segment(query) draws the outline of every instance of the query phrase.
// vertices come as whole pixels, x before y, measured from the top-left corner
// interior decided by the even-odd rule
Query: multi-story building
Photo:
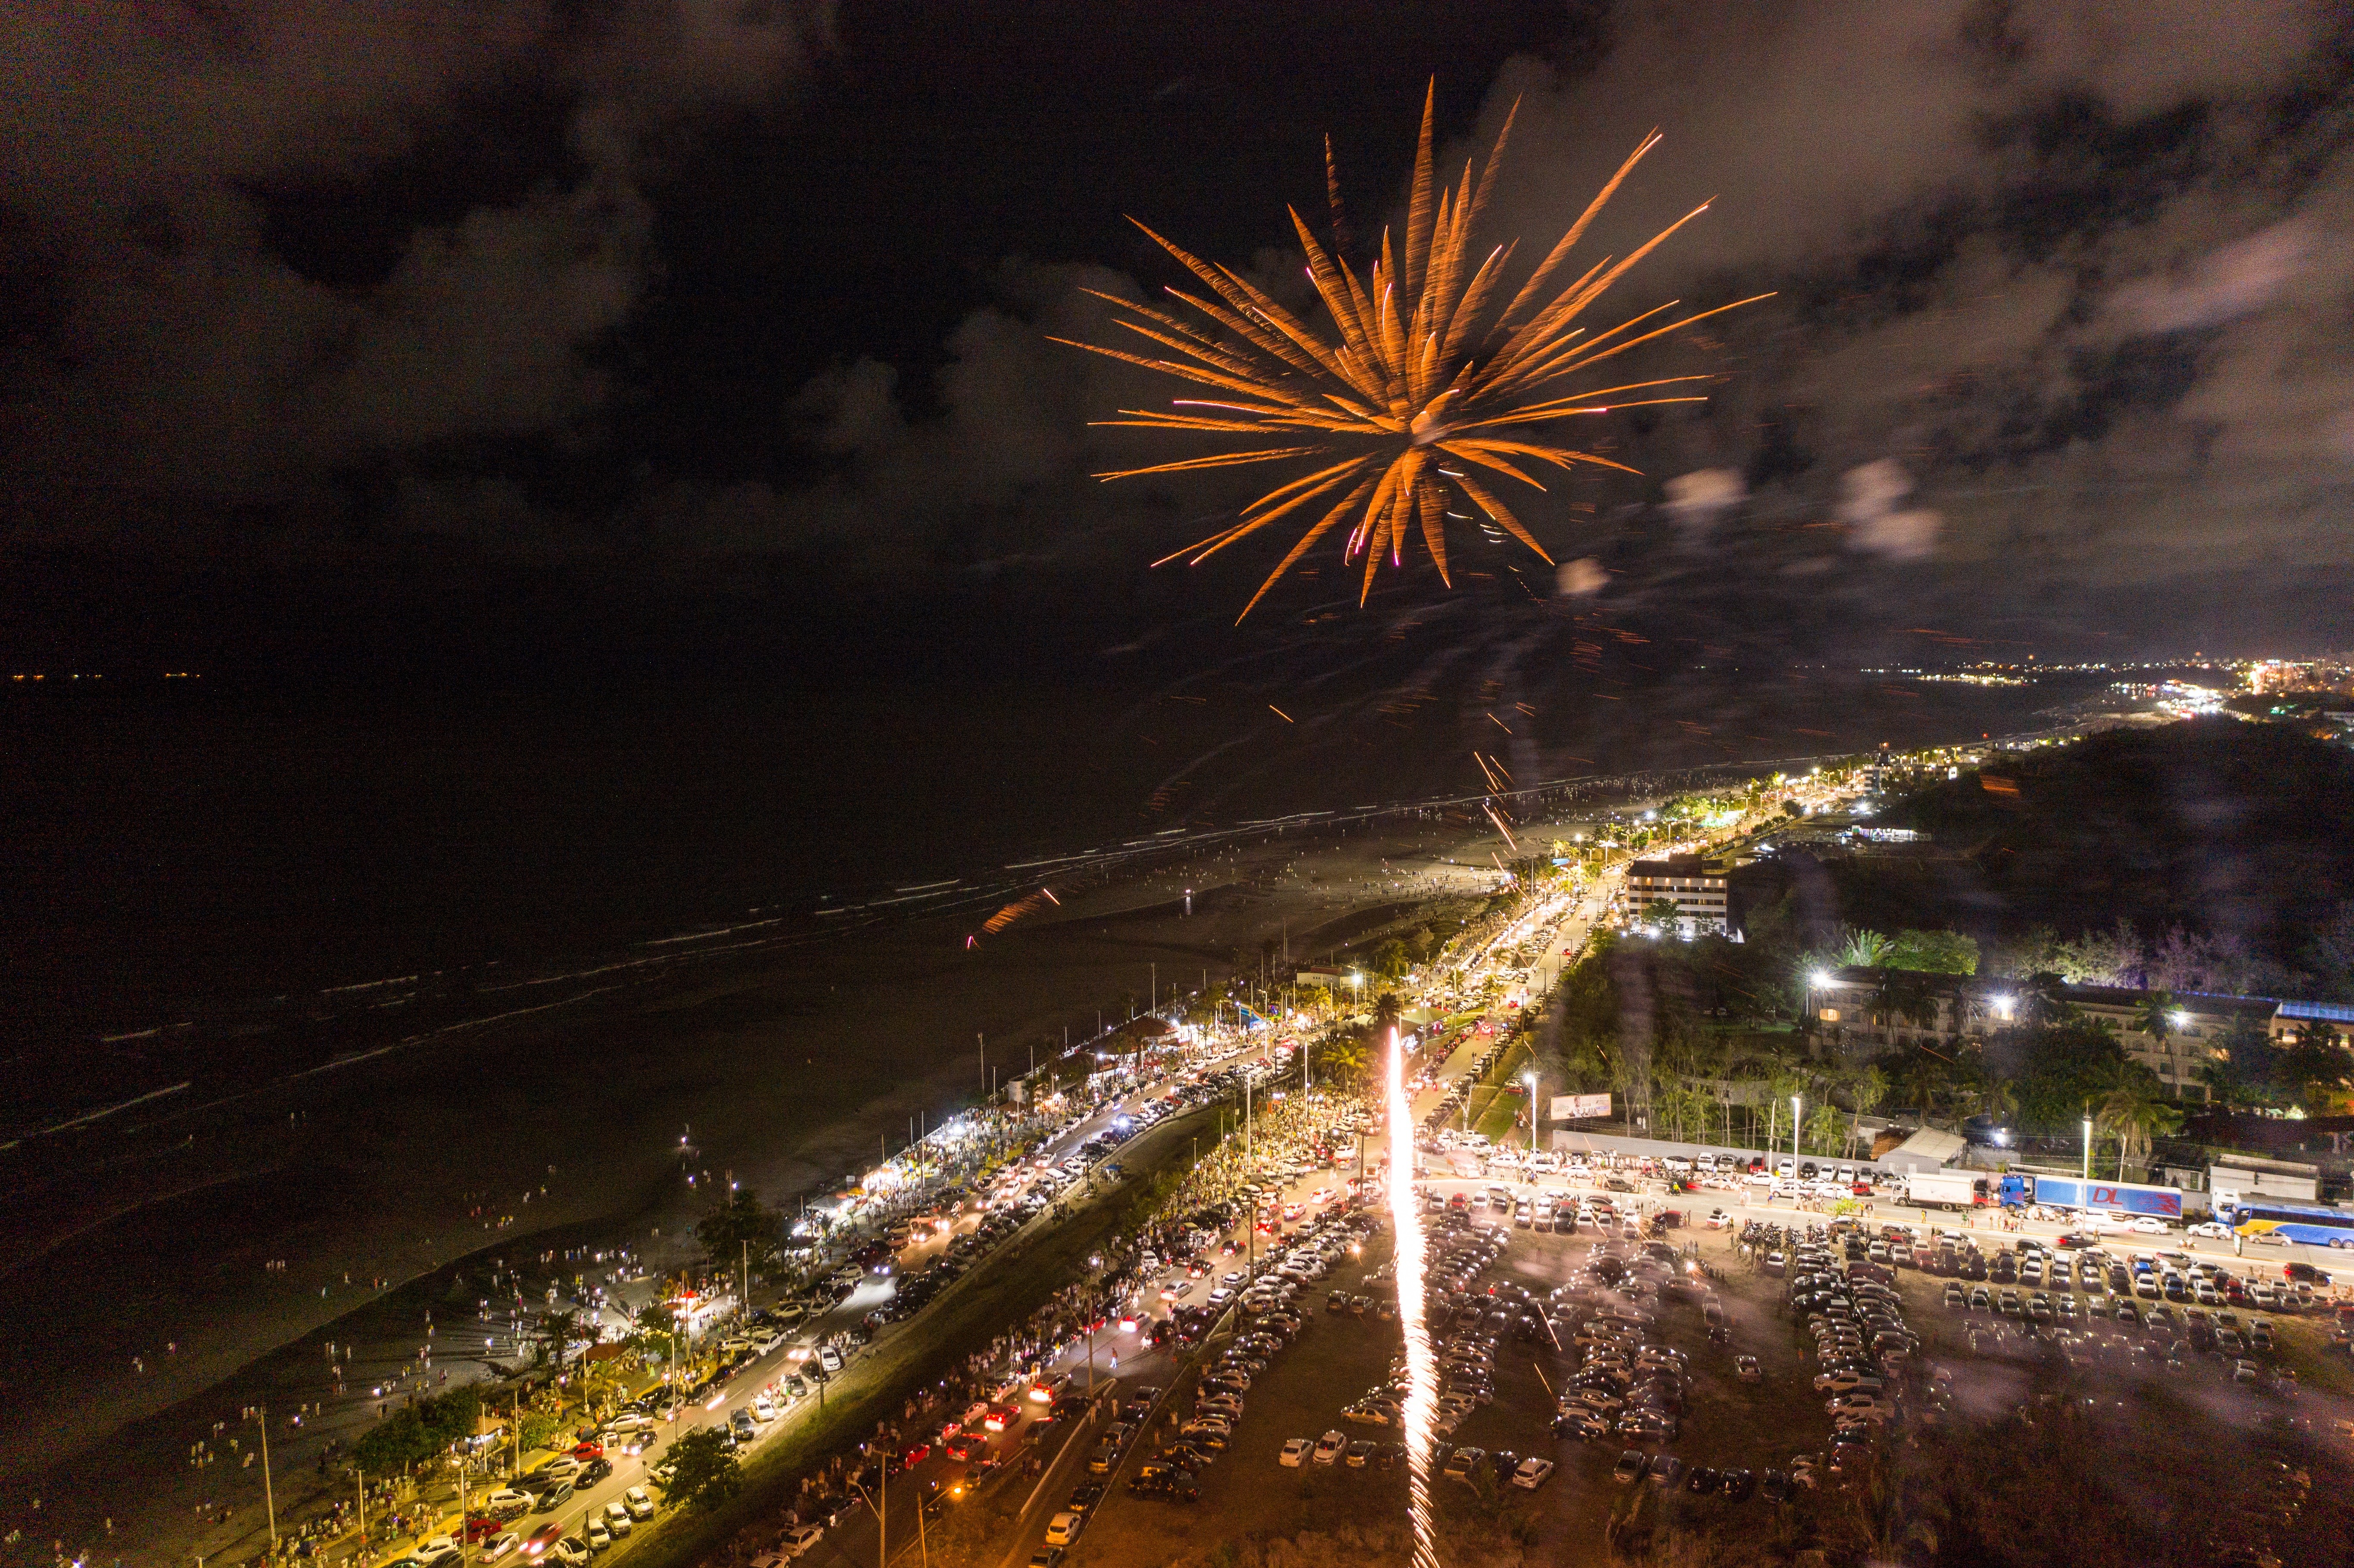
[[[1688,937],[1703,930],[1723,930],[1726,918],[1728,876],[1724,868],[1711,864],[1703,856],[1687,853],[1632,862],[1628,868],[1624,895],[1628,911],[1638,919],[1651,904],[1661,899],[1674,903],[1681,933]]]
[[[2016,979],[1929,974],[1848,966],[1829,972],[1808,986],[1808,1012],[1843,1053],[1861,1054],[1922,1044],[1943,1050],[1967,1039],[1980,1038],[2019,1021],[2023,1005]],[[2199,1069],[2219,1054],[2217,1043],[2242,1023],[2252,1024],[2277,1042],[2313,1022],[2354,1021],[2354,1009],[2274,999],[2193,994],[2174,996],[2162,1034],[2139,1029],[2151,992],[2126,988],[2066,985],[2053,996],[2115,1036],[2128,1057],[2148,1067],[2176,1097],[2204,1102],[2211,1095]]]

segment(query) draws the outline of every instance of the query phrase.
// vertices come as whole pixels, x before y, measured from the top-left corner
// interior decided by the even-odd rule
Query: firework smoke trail
[[[1410,1509],[1416,1541],[1415,1568],[1438,1568],[1428,1487],[1437,1372],[1426,1321],[1426,1248],[1422,1216],[1414,1189],[1415,1155],[1411,1106],[1405,1086],[1405,1058],[1397,1028],[1393,1024],[1389,1036],[1386,1072],[1386,1110],[1390,1146],[1388,1196],[1394,1233],[1395,1278],[1406,1354],[1408,1383],[1403,1422],[1410,1469]]]

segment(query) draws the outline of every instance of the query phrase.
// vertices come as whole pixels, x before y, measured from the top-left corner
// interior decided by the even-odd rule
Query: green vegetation
[[[781,1231],[781,1215],[761,1203],[754,1189],[744,1187],[732,1191],[726,1199],[698,1220],[695,1232],[709,1262],[715,1266],[734,1271],[748,1257],[753,1269],[762,1269],[773,1260]]]
[[[2354,996],[2354,756],[2290,726],[2214,717],[2145,730],[2115,730],[2027,754],[1932,787],[1884,810],[1882,822],[1925,832],[1954,856],[1922,866],[1870,858],[1832,869],[1840,917],[1861,924],[1943,923],[2050,948],[2052,928],[2105,932],[2114,952],[2120,931],[2147,982],[2179,989]],[[2005,968],[2019,973],[2067,969],[2024,955]]]
[[[735,1453],[725,1446],[720,1431],[707,1427],[692,1430],[679,1436],[652,1470],[652,1477],[666,1505],[684,1505],[699,1512],[711,1512],[738,1495],[744,1488],[743,1473]]]
[[[454,1444],[475,1434],[482,1408],[479,1390],[471,1385],[421,1400],[395,1413],[365,1434],[354,1447],[354,1462],[366,1474],[381,1475],[430,1463],[447,1453]]]

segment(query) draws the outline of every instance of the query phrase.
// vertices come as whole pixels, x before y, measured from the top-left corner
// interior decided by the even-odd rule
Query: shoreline
[[[265,1119],[226,1129],[224,1141],[266,1153],[286,1099],[298,1100],[277,1157],[225,1181],[302,1189],[304,1213],[267,1214],[262,1240],[239,1230],[254,1214],[204,1217],[240,1245],[209,1269],[242,1314],[203,1345],[191,1337],[176,1383],[127,1410],[109,1397],[127,1381],[65,1355],[49,1363],[49,1431],[0,1448],[0,1470],[24,1493],[79,1494],[73,1510],[129,1524],[208,1499],[203,1472],[166,1485],[128,1452],[95,1478],[79,1457],[125,1430],[140,1450],[237,1413],[239,1385],[281,1386],[309,1344],[500,1254],[558,1234],[645,1250],[658,1230],[679,1241],[702,1201],[677,1156],[691,1138],[696,1174],[738,1181],[785,1204],[866,1165],[903,1118],[949,1112],[981,1097],[971,1034],[985,1036],[987,1055],[1042,1044],[1056,1055],[1057,1035],[1125,982],[1139,1012],[1149,997],[1253,968],[1264,945],[1288,938],[1299,962],[1377,934],[1419,903],[1494,883],[1484,850],[1503,843],[1487,821],[1416,806],[1291,835],[1271,824],[1185,856],[1103,871],[1044,919],[1018,920],[970,952],[940,919],[862,930],[857,938],[683,969],[578,1011],[535,1009],[328,1075],[273,1085]],[[118,1218],[58,1246],[59,1270],[93,1282],[82,1308],[121,1327],[111,1348],[167,1333],[106,1293],[90,1259],[123,1224]],[[464,1203],[520,1213],[517,1190],[546,1198],[544,1224],[440,1235]],[[331,1281],[313,1298],[306,1290],[355,1246],[372,1250],[353,1274],[402,1282],[354,1301]],[[1557,822],[1639,803],[1649,794],[1574,787],[1582,797],[1543,815]],[[268,1255],[304,1281],[301,1298],[226,1279]],[[474,1160],[404,1169],[398,1150],[471,1150]],[[14,1365],[5,1384],[17,1422],[43,1414]],[[37,1525],[19,1507],[0,1511],[14,1525],[68,1539],[57,1512]],[[39,1351],[109,1349],[105,1335],[78,1345],[44,1339]],[[439,1104],[420,1128],[400,1111]],[[0,1293],[20,1298],[27,1282],[0,1278]],[[329,1124],[323,1139],[303,1138],[316,1117]],[[290,1467],[316,1446],[290,1445]],[[201,1291],[172,1305],[202,1310]]]
[[[226,1481],[185,1464],[188,1444],[262,1395],[291,1406],[320,1396],[326,1340],[362,1340],[364,1372],[390,1371],[393,1326],[486,1261],[567,1246],[631,1246],[657,1266],[694,1255],[688,1227],[703,1201],[679,1176],[676,1129],[654,1144],[649,1123],[692,1127],[702,1169],[746,1181],[774,1202],[823,1192],[875,1158],[875,1136],[897,1148],[907,1116],[944,1114],[981,1097],[974,1046],[942,1044],[944,1013],[992,1019],[991,1057],[1036,1043],[1042,1063],[1108,989],[1186,991],[1286,927],[1303,939],[1400,902],[1382,866],[1443,840],[1462,853],[1456,824],[1411,820],[1396,834],[1360,830],[1312,846],[1289,838],[1105,879],[1045,921],[1009,928],[975,959],[922,927],[867,937],[852,950],[796,954],[784,975],[765,965],[695,973],[586,1019],[544,1017],[376,1062],[337,1081],[305,1080],[292,1111],[270,1094],[227,1141],[276,1155],[90,1226],[1,1283],[13,1318],[70,1278],[77,1332],[37,1334],[46,1378],[10,1377],[12,1443],[0,1447],[0,1468],[19,1505],[4,1510],[11,1525],[148,1561],[133,1542],[222,1492],[260,1491],[250,1472]],[[630,1127],[590,1124],[567,1158],[539,1161],[537,1147],[509,1150],[498,1173],[471,1169],[413,1183],[368,1178],[366,1115],[352,1102],[419,1094],[485,1051],[511,1060],[569,1052],[611,1067],[618,1094],[650,1063],[670,1071],[675,1097],[647,1083]],[[352,1394],[299,1436],[271,1432],[275,1469],[312,1465],[319,1441],[376,1402]],[[488,1192],[540,1224],[453,1231],[435,1202]],[[193,1280],[183,1296],[151,1279],[143,1289],[111,1277],[135,1259],[155,1268],[165,1233],[183,1232],[190,1253],[154,1271]],[[1162,883],[1201,877],[1194,916],[1172,912]],[[928,1035],[931,1047],[844,1051],[844,1040],[900,1038]],[[242,1234],[233,1257],[204,1250],[208,1229]],[[1286,864],[1312,865],[1317,880],[1279,887]],[[555,1166],[545,1199],[525,1177]],[[174,1307],[208,1319],[175,1332]],[[50,1498],[37,1526],[20,1500]],[[301,1188],[310,1211],[277,1212]],[[567,1183],[584,1163],[596,1174],[576,1188]]]

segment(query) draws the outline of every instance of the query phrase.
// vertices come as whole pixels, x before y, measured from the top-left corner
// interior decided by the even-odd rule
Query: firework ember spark
[[[1394,1024],[1389,1033],[1386,1065],[1386,1115],[1390,1151],[1387,1196],[1394,1232],[1395,1280],[1405,1348],[1408,1384],[1402,1423],[1408,1455],[1411,1515],[1416,1542],[1415,1568],[1437,1568],[1437,1561],[1428,1483],[1432,1452],[1432,1432],[1437,1395],[1437,1366],[1428,1331],[1426,1292],[1426,1246],[1422,1216],[1414,1188],[1415,1156],[1412,1109],[1405,1081],[1405,1054]]]
[[[1469,163],[1451,189],[1434,181],[1431,96],[1426,97],[1402,246],[1384,229],[1378,255],[1363,281],[1336,246],[1329,252],[1293,209],[1309,279],[1333,328],[1328,335],[1234,270],[1200,259],[1139,224],[1215,296],[1168,291],[1190,316],[1097,293],[1131,317],[1118,323],[1175,356],[1055,340],[1209,387],[1217,397],[1173,400],[1171,412],[1132,408],[1099,424],[1270,439],[1281,443],[1095,475],[1105,480],[1260,463],[1303,463],[1310,471],[1251,501],[1235,524],[1176,554],[1197,561],[1289,515],[1314,518],[1246,607],[1244,616],[1319,538],[1346,522],[1344,561],[1364,557],[1362,605],[1384,556],[1401,567],[1415,532],[1448,585],[1447,523],[1484,518],[1552,564],[1550,556],[1490,487],[1499,476],[1543,490],[1521,464],[1633,470],[1592,453],[1532,439],[1534,428],[1634,405],[1705,400],[1701,395],[1623,396],[1710,378],[1697,374],[1563,392],[1560,384],[1614,356],[1754,300],[1740,301],[1638,332],[1680,302],[1671,301],[1590,336],[1581,318],[1614,282],[1706,207],[1705,203],[1622,259],[1605,258],[1564,286],[1555,274],[1601,208],[1659,136],[1646,137],[1522,285],[1504,298],[1513,244],[1476,258],[1471,245],[1511,130],[1511,116],[1484,162]],[[1335,238],[1344,230],[1327,141],[1328,184]]]

